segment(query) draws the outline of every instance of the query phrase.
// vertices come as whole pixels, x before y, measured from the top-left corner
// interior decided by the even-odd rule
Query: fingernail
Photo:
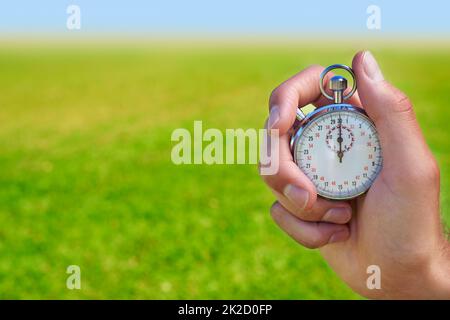
[[[277,106],[272,106],[272,109],[271,107],[268,123],[268,127],[269,133],[273,128],[278,122],[280,118],[279,107]]]
[[[329,244],[343,241],[347,240],[348,236],[348,232],[345,228],[344,230],[339,231],[333,234],[330,238],[328,242]]]
[[[373,56],[370,52],[371,51],[366,51],[364,54],[363,61],[363,65],[364,71],[368,77],[374,81],[380,81],[384,80],[384,78],[378,64]]]
[[[284,195],[295,205],[300,209],[303,210],[306,206],[308,202],[309,198],[309,193],[305,190],[292,185],[288,184],[285,188],[283,192]]]
[[[323,217],[322,220],[327,222],[338,223],[345,223],[349,221],[351,217],[351,208],[341,207],[339,208],[332,208],[327,211]]]

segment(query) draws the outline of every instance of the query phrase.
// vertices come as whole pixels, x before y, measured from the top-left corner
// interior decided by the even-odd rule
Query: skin
[[[280,137],[280,167],[276,175],[261,176],[277,198],[271,209],[271,215],[280,228],[300,244],[308,248],[319,248],[322,255],[336,274],[356,292],[368,298],[399,299],[450,299],[450,246],[444,235],[439,212],[440,176],[438,165],[427,145],[422,134],[409,99],[400,91],[385,81],[377,63],[370,52],[359,52],[354,57],[352,66],[357,78],[358,92],[346,102],[364,108],[377,127],[383,154],[383,169],[367,193],[351,201],[333,201],[318,197],[314,185],[300,170],[293,161],[289,147],[290,129],[294,123],[296,108],[312,103],[317,107],[331,103],[320,95],[318,83],[320,74],[324,68],[320,66],[311,66],[284,82],[273,91],[270,100],[270,114],[266,126],[271,130],[278,130]],[[381,273],[381,289],[368,289],[367,280],[371,274],[366,269],[371,265],[379,265]]]

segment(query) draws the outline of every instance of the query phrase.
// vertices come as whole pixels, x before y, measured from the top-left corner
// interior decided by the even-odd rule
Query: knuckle
[[[280,84],[272,90],[270,95],[269,100],[270,105],[274,104],[281,97],[287,97],[294,98],[296,95],[296,90],[293,84],[299,75],[305,71],[312,71],[318,75],[325,69],[323,66],[316,64],[312,64],[299,73],[288,79]]]
[[[272,105],[275,101],[279,99],[279,97],[290,95],[292,94],[292,87],[289,83],[288,81],[285,81],[272,90],[269,101],[270,101]]]
[[[408,96],[402,91],[392,85],[386,81],[385,80],[384,84],[392,93],[392,98],[391,98],[393,110],[396,112],[403,113],[412,113],[413,107],[412,103]]]
[[[279,184],[277,175],[271,175],[261,174],[261,172],[259,172],[259,174],[264,183],[270,188],[273,188],[278,187]]]
[[[271,91],[269,98],[269,100],[271,103],[274,99],[275,101],[276,95],[277,97],[277,92],[279,89],[280,85],[276,87]]]
[[[305,247],[309,249],[316,249],[323,246],[324,244],[322,239],[316,237],[312,237],[312,238],[306,240],[301,244]]]
[[[325,245],[327,241],[320,233],[313,233],[306,239],[304,239],[302,245],[307,248],[310,249],[316,249],[321,247]]]
[[[400,92],[397,97],[396,104],[399,107],[400,111],[411,111],[412,109],[412,103],[408,96],[404,93],[400,91]]]
[[[278,176],[277,172],[270,174],[264,173],[264,170],[265,166],[259,162],[257,167],[258,173],[261,178],[266,184],[270,186],[271,185],[276,181],[278,180]]]

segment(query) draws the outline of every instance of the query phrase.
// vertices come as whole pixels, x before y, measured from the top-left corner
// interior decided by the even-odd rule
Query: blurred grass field
[[[106,299],[138,298],[143,299],[196,299],[233,298],[316,299],[359,298],[336,277],[317,252],[301,248],[275,226],[267,212],[274,198],[258,177],[256,165],[174,166],[170,159],[172,130],[182,127],[192,130],[193,120],[203,120],[203,128],[259,128],[267,115],[267,99],[272,89],[282,81],[310,64],[350,63],[353,55],[359,48],[358,43],[342,46],[236,45],[192,47],[187,43],[179,46],[153,45],[60,47],[56,44],[42,45],[0,45],[0,298],[61,299],[83,298]],[[421,48],[396,45],[371,48],[384,70],[386,77],[410,96],[427,140],[438,160],[442,174],[442,214],[448,226],[450,222],[450,97],[450,47]],[[71,264],[80,265],[82,274],[82,290],[67,290],[65,269]]]

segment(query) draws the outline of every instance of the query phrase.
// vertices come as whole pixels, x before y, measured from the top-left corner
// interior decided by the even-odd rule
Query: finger
[[[358,84],[359,97],[367,112],[374,122],[377,128],[383,153],[383,160],[384,166],[393,169],[403,169],[405,165],[413,159],[419,159],[423,156],[429,156],[429,151],[424,140],[414,114],[411,103],[405,94],[385,81],[382,73],[376,61],[370,52],[360,52],[353,58],[353,68],[355,72]]]
[[[283,230],[296,241],[307,248],[317,248],[325,246],[326,244],[344,241],[348,239],[350,235],[349,229],[347,225],[341,225],[322,222],[309,222],[303,221],[289,213],[282,205],[277,202],[275,202],[271,209],[271,213],[272,217],[279,227]]]
[[[316,188],[311,181],[298,167],[293,161],[289,146],[290,136],[286,134],[280,138],[279,145],[279,167],[277,172],[272,175],[262,175],[263,179],[267,184],[280,202],[294,214],[301,219],[309,221],[326,221],[336,223],[346,223],[350,220],[352,212],[350,205],[346,202],[342,201],[332,201],[321,198],[317,198]]]
[[[281,84],[272,93],[269,101],[270,109],[270,114],[268,124],[268,129],[278,129],[280,135],[285,134],[292,126],[296,117],[296,110],[300,105],[301,107],[314,102],[320,97],[319,81],[321,72],[325,69],[321,66],[317,65],[313,65],[305,69]]]
[[[279,138],[279,144],[278,151],[279,163],[278,170],[273,175],[261,175],[262,178],[269,187],[285,197],[291,204],[291,205],[299,210],[308,209],[312,207],[317,198],[316,188],[311,181],[298,167],[293,161],[293,159],[289,145],[290,136],[286,134]]]
[[[317,199],[314,203],[311,208],[302,210],[292,204],[290,200],[286,198],[283,194],[271,189],[272,192],[285,209],[295,216],[305,221],[320,222],[318,221],[340,224],[345,224],[352,218],[352,209],[350,204],[345,201],[335,201],[326,199],[319,197]]]

